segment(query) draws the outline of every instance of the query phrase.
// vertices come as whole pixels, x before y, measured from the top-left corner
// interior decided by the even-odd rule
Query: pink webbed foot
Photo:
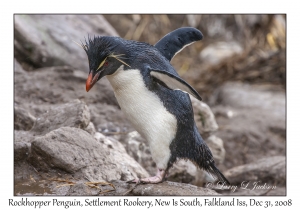
[[[134,183],[138,184],[141,183],[145,184],[149,183],[150,184],[154,184],[162,182],[166,174],[165,170],[161,169],[158,169],[156,175],[152,177],[145,178],[139,179],[135,179],[128,182],[129,183]]]

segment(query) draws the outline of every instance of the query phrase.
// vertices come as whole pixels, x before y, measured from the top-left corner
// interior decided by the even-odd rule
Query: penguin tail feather
[[[227,184],[225,185],[230,185],[230,183],[225,177],[219,170],[215,165],[216,164],[212,164],[207,171],[212,176],[215,178],[216,178],[223,183]]]
[[[216,166],[214,161],[213,156],[210,150],[207,145],[203,142],[202,144],[198,146],[198,152],[200,153],[196,161],[195,161],[199,167],[203,169],[208,172],[211,176],[220,181],[228,185],[230,185],[230,183],[225,177],[219,170]]]

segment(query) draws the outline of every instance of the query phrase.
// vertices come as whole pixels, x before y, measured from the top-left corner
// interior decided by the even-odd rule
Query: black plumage
[[[201,40],[203,36],[201,32],[193,28],[182,28],[170,33],[164,37],[154,46],[146,43],[123,39],[118,37],[111,37],[107,36],[97,37],[88,40],[85,45],[82,45],[88,55],[90,71],[87,83],[87,91],[99,80],[104,76],[108,75],[112,75],[122,67],[122,71],[129,72],[135,70],[139,71],[144,84],[148,91],[155,93],[167,111],[175,117],[177,122],[176,133],[169,146],[171,154],[166,167],[160,170],[167,172],[170,167],[179,159],[188,159],[201,168],[205,170],[222,182],[229,184],[229,182],[217,168],[213,159],[213,155],[201,136],[196,126],[194,119],[193,110],[190,98],[186,91],[201,101],[199,94],[187,83],[181,79],[170,63],[170,61],[177,52],[187,45],[195,41]],[[163,177],[159,177],[158,181],[165,176],[164,172]],[[159,140],[164,142],[164,139]]]

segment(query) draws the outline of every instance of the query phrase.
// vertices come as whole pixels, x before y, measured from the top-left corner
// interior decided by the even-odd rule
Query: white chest
[[[137,131],[148,140],[153,159],[156,163],[158,167],[163,169],[166,168],[170,155],[170,151],[169,147],[170,143],[175,137],[177,128],[177,120],[172,114],[167,111],[162,102],[157,95],[147,89],[143,81],[142,75],[140,74],[139,70],[130,70],[124,71],[122,66],[112,75],[106,75],[111,84],[118,102],[122,110]]]

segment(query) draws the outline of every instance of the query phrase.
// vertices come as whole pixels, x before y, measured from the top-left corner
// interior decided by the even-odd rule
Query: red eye
[[[108,66],[108,62],[106,62],[105,61],[104,66]]]

